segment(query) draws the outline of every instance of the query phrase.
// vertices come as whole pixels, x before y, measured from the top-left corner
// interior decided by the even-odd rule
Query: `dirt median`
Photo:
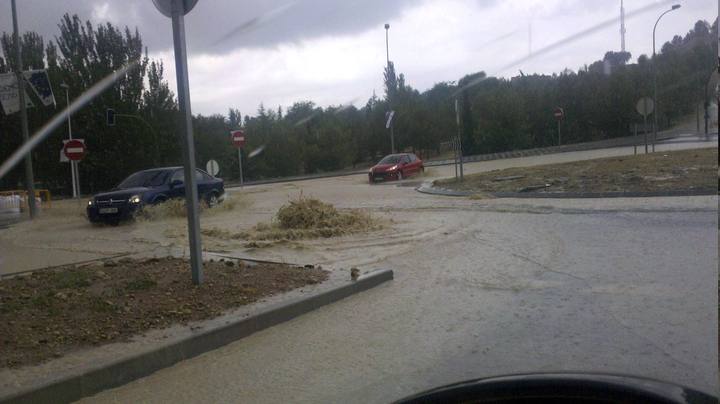
[[[548,193],[559,192],[652,192],[678,190],[717,189],[718,173],[718,148],[703,148],[687,150],[662,152],[645,155],[615,157],[530,167],[518,167],[467,175],[462,183],[452,179],[434,181],[436,185],[453,190],[477,192],[479,195],[506,192]]]
[[[269,264],[252,265],[226,260],[206,262],[204,266],[204,282],[201,286],[192,285],[189,264],[185,259],[169,258],[125,259],[83,266],[68,266],[0,280],[0,323],[4,326],[0,351],[0,367],[14,367],[36,364],[81,348],[128,340],[134,336],[152,329],[161,329],[177,323],[183,324],[218,316],[229,309],[255,302],[262,298],[325,281],[329,273],[319,268]]]

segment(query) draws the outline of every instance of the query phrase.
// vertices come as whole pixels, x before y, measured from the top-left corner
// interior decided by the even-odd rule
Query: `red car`
[[[400,153],[386,156],[377,164],[371,168],[368,174],[370,183],[385,181],[394,179],[401,180],[417,173],[424,172],[424,168],[423,161],[414,154],[410,153]]]

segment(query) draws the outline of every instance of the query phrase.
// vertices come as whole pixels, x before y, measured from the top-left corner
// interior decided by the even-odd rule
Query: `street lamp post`
[[[387,72],[389,75],[390,71],[389,50],[389,30],[390,26],[387,22],[384,26],[386,32],[386,60]],[[392,120],[390,122],[391,148],[391,153],[395,154],[394,131],[394,124]]]
[[[75,161],[70,161],[71,172],[72,190],[73,198],[77,198],[77,187],[76,170]],[[68,109],[67,119],[68,127],[68,139],[71,140],[73,139],[72,135],[71,120],[70,114]],[[68,106],[70,105],[69,100],[69,86],[64,82],[60,84],[60,87],[64,89],[66,93],[66,105]]]
[[[390,26],[387,22],[384,27],[386,31],[386,58],[387,66],[389,66],[389,30]]]
[[[662,13],[658,18],[654,26],[653,31],[653,80],[654,98],[655,110],[653,118],[654,118],[653,135],[652,151],[655,152],[655,145],[657,138],[657,133],[658,121],[657,117],[659,112],[657,96],[657,65],[656,46],[656,42],[655,38],[656,28],[661,18],[666,14],[672,11],[679,9],[681,6],[680,4],[676,4],[671,7],[672,8]]]

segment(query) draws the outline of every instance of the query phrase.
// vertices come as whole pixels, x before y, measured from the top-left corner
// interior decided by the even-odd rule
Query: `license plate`
[[[384,181],[384,177],[374,177],[374,181]]]
[[[118,213],[118,208],[112,207],[110,208],[100,208],[99,211],[100,214],[111,214]]]

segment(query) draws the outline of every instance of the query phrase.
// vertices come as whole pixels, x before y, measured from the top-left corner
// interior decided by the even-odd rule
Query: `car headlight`
[[[398,167],[398,165],[396,165],[392,166],[389,170],[389,171],[393,171],[397,169]]]
[[[88,206],[93,206],[93,204],[94,204],[92,200],[89,200],[88,202]]]
[[[135,204],[137,204],[141,202],[141,198],[140,195],[135,195],[130,198],[129,197],[129,202]]]

